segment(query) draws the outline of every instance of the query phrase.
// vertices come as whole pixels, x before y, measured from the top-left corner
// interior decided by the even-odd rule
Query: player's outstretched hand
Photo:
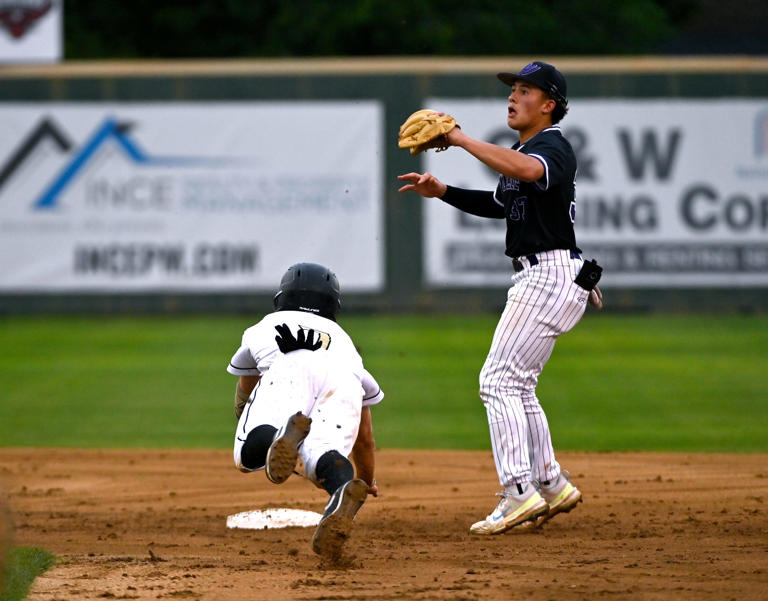
[[[399,180],[409,182],[397,190],[400,192],[413,191],[425,197],[441,197],[446,193],[447,186],[433,175],[427,172],[423,174],[413,172],[397,176]]]
[[[289,353],[296,350],[303,349],[314,351],[320,348],[322,343],[319,337],[315,342],[315,334],[313,329],[307,330],[306,336],[303,329],[299,328],[295,337],[286,323],[281,325],[274,326],[278,333],[275,339],[281,352],[285,353]]]

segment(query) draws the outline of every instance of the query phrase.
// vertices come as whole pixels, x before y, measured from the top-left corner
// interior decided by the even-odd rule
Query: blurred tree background
[[[768,2],[764,0],[741,0],[733,3],[714,0],[552,0],[548,2],[500,0],[292,0],[169,0],[162,2],[146,0],[87,2],[80,0],[64,0],[65,59],[142,58],[242,58],[265,57],[446,55],[479,56],[526,54],[574,55],[697,54],[768,54]]]

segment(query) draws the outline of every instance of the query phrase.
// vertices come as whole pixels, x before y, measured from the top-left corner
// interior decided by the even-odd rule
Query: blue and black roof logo
[[[44,117],[14,151],[0,168],[0,190],[36,149],[43,143],[53,143],[56,149],[63,153],[75,152],[50,184],[46,187],[33,203],[34,209],[50,209],[55,207],[62,193],[84,169],[106,142],[112,142],[128,160],[139,166],[156,167],[217,166],[230,160],[210,157],[174,156],[156,156],[146,153],[130,134],[134,124],[126,121],[122,122],[113,117],[107,117],[79,149],[75,149],[75,145],[64,130],[51,117]]]

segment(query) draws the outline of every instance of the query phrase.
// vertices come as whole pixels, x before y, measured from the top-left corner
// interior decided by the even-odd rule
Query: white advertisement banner
[[[768,100],[576,100],[561,125],[578,158],[578,173],[576,181],[576,232],[578,245],[604,267],[603,286],[768,286]],[[472,217],[434,199],[424,200],[425,268],[427,284],[434,286],[470,286],[507,285],[510,275],[510,261],[504,254],[505,221]],[[518,138],[506,125],[507,99],[492,100],[429,99],[426,106],[452,114],[470,136],[510,147]],[[442,153],[426,152],[424,168],[451,185],[473,189],[495,190],[497,175],[467,153],[454,148]]]
[[[62,57],[62,42],[63,0],[0,0],[0,64],[23,63],[52,63],[60,61]]]
[[[294,262],[309,261],[327,265],[337,273],[344,291],[377,291],[383,286],[382,109],[377,101],[356,102],[149,103],[0,103],[0,280],[0,291],[274,291],[285,269]]]

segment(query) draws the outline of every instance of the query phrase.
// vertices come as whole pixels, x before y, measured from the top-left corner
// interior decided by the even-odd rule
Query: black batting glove
[[[286,354],[296,350],[303,349],[314,351],[320,348],[322,344],[321,340],[314,341],[315,335],[313,329],[308,330],[305,337],[305,332],[300,327],[295,338],[286,323],[281,325],[274,326],[278,333],[275,339],[280,351]]]

